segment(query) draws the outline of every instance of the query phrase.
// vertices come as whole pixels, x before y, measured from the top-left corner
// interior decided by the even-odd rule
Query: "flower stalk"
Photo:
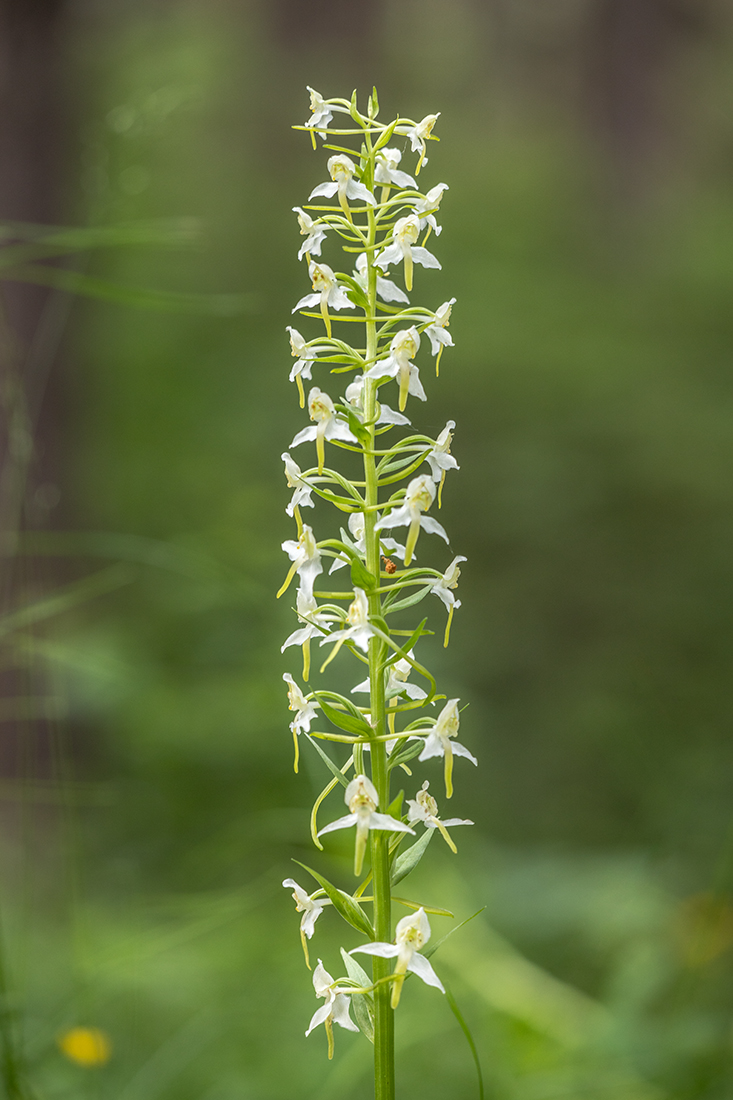
[[[333,1024],[360,1029],[374,1045],[374,1100],[395,1100],[394,1041],[395,1015],[409,974],[444,993],[440,979],[419,949],[431,935],[426,913],[450,914],[401,897],[414,914],[393,925],[393,887],[417,866],[435,829],[455,853],[448,827],[473,824],[463,819],[442,820],[426,780],[402,811],[403,791],[393,802],[392,774],[412,776],[410,761],[442,756],[446,797],[453,796],[453,756],[475,757],[454,739],[459,727],[458,700],[449,700],[436,715],[437,684],[422,660],[426,623],[398,629],[392,616],[415,607],[430,594],[438,595],[448,613],[445,644],[453,614],[460,605],[454,594],[464,557],[453,555],[438,568],[416,564],[420,535],[437,535],[450,547],[448,533],[430,513],[449,471],[459,467],[450,453],[454,421],[435,439],[411,429],[412,399],[427,401],[416,361],[424,333],[437,360],[453,340],[446,330],[455,299],[431,309],[411,303],[412,286],[441,263],[424,245],[429,233],[441,234],[435,216],[448,185],[438,182],[423,195],[415,178],[427,162],[426,152],[438,115],[380,123],[376,89],[362,115],[355,99],[326,99],[311,88],[311,117],[299,129],[309,132],[315,149],[317,132],[329,153],[327,182],[316,185],[304,207],[294,207],[303,241],[297,257],[305,261],[312,288],[292,310],[322,327],[312,335],[288,326],[292,355],[298,360],[289,373],[304,408],[303,379],[315,380],[306,402],[311,423],[296,434],[289,449],[315,444],[312,462],[283,453],[287,484],[293,494],[285,510],[296,520],[297,538],[282,543],[291,564],[278,598],[298,575],[295,611],[300,625],[281,648],[303,647],[303,684],[310,682],[312,641],[329,648],[318,676],[350,656],[368,665],[368,679],[357,684],[349,697],[320,686],[304,691],[286,672],[297,771],[301,736],[312,744],[331,774],[311,813],[311,834],[319,850],[322,836],[354,827],[354,887],[340,889],[307,867],[320,888],[310,895],[292,879],[285,880],[302,915],[300,932],[305,961],[316,921],[327,904],[367,943],[341,952],[347,975],[333,980],[320,961],[312,979],[317,997],[324,999],[307,1032],[324,1023],[330,1059],[334,1050]],[[349,813],[318,829],[316,816],[341,785]],[[405,134],[418,157],[413,176],[399,168],[403,152],[388,145],[394,134]],[[360,480],[351,480],[337,469],[340,449],[361,455]],[[336,507],[337,531],[319,540],[322,522],[320,500]],[[331,268],[319,253],[339,240],[348,260]],[[371,980],[353,957],[354,952],[371,955]],[[315,507],[313,526],[302,522],[300,507]],[[400,525],[407,528],[404,546],[387,533]],[[350,375],[342,399],[335,389],[343,373]],[[368,705],[356,705],[352,694],[369,691]],[[403,278],[404,290],[388,277],[390,267]],[[410,433],[393,442],[396,428]],[[344,148],[343,140],[354,137],[354,148]]]

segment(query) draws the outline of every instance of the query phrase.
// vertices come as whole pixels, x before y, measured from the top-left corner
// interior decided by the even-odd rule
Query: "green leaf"
[[[370,100],[370,116],[372,119],[376,118],[379,112],[379,104],[376,86],[375,88],[374,86]]]
[[[421,601],[429,594],[433,586],[432,584],[419,589],[411,595],[396,601],[388,606],[390,613],[401,610],[404,610],[413,606]]]
[[[361,737],[366,737],[373,735],[374,731],[363,718],[358,719],[349,713],[340,711],[331,706],[323,700],[319,700],[324,714],[334,725],[346,732]]]
[[[411,873],[420,862],[435,831],[434,829],[426,829],[418,841],[400,855],[395,861],[392,872],[391,880],[393,887]]]
[[[373,591],[377,584],[377,580],[358,557],[351,558],[351,576],[352,584],[356,587],[362,588],[367,593]]]
[[[443,982],[447,1001],[462,1030],[470,1048],[475,1065],[477,1074],[479,1100],[484,1100],[484,1088],[481,1067],[476,1046],[470,1030],[451,992]]]
[[[347,410],[349,428],[352,432],[363,445],[368,445],[370,442],[370,436],[368,430],[363,425],[356,415],[352,408]]]
[[[357,124],[361,125],[362,121],[363,121],[358,111],[357,104],[357,92],[355,88],[351,96],[350,111],[351,116]]]
[[[421,738],[416,741],[408,741],[402,748],[395,750],[389,760],[389,768],[392,769],[410,761],[421,752],[425,744]]]
[[[396,119],[384,132],[374,147],[375,153],[388,144],[392,137],[397,123]]]
[[[292,860],[311,874],[326,892],[336,909],[344,920],[370,939],[374,940],[374,930],[371,923],[361,907],[350,895],[340,890],[317,872],[306,865],[297,860]]]
[[[352,995],[350,1000],[354,1011],[354,1018],[361,1031],[371,1043],[374,1043],[374,1003],[373,994],[364,994]],[[354,958],[345,951],[343,946],[340,950],[349,977],[354,981],[359,983],[362,987],[367,988],[372,985],[372,980]]]
[[[348,785],[348,782],[342,773],[318,744],[307,732],[305,735],[321,757],[331,773],[345,789]]]

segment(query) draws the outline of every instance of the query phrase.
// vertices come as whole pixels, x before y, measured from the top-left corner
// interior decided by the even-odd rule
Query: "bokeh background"
[[[290,126],[308,118],[307,82],[329,97],[378,87],[384,117],[442,111],[425,178],[451,184],[442,206],[441,273],[418,273],[418,298],[434,305],[455,294],[454,341],[415,423],[434,432],[453,416],[460,473],[448,479],[442,514],[457,552],[468,555],[450,651],[429,650],[445,691],[470,703],[461,728],[482,766],[461,770],[453,811],[478,823],[461,834],[457,858],[436,844],[410,890],[464,918],[487,907],[435,957],[474,1035],[491,1100],[728,1100],[733,1093],[733,834],[731,714],[733,485],[733,14],[725,0],[3,0],[1,6],[0,219],[85,230],[44,273],[5,268],[2,340],[4,406],[2,648],[0,1065],[9,1100],[269,1100],[370,1096],[370,1049],[362,1037],[338,1032],[336,1060],[327,1063],[323,1035],[302,1036],[315,1004],[283,878],[293,873],[292,857],[312,861],[307,812],[327,777],[317,758],[293,775],[279,648],[293,614],[273,598],[284,571],[280,542],[291,535],[280,454],[303,419],[288,381],[290,306],[308,290],[292,210],[324,176],[324,154]],[[460,1100],[479,1096],[470,1050],[443,997],[410,986],[397,1021],[400,1096]],[[104,1029],[113,1046],[106,1065],[86,1068],[61,1054],[57,1039],[75,1025]],[[312,949],[335,974],[343,934],[328,912]],[[335,842],[318,864],[330,877],[350,882],[348,847]],[[34,228],[11,224],[2,239],[33,239]]]

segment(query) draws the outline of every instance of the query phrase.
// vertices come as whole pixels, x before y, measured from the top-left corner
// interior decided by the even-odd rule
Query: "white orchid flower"
[[[385,148],[376,155],[374,182],[387,186],[396,186],[404,189],[417,187],[416,181],[407,173],[398,169],[402,154],[400,150],[392,148]]]
[[[416,245],[420,231],[420,220],[417,215],[411,214],[397,220],[393,228],[392,243],[375,258],[375,264],[385,272],[392,265],[404,261],[405,285],[408,291],[412,291],[413,271],[413,263],[417,263],[426,268],[441,269],[441,264],[434,255],[425,248]]]
[[[309,201],[318,196],[331,197],[338,194],[338,200],[347,217],[351,221],[351,213],[348,203],[348,199],[365,202],[369,205],[376,205],[376,200],[373,194],[364,184],[357,182],[354,178],[356,167],[353,161],[347,156],[343,154],[338,154],[329,158],[327,165],[332,182],[326,182],[315,187],[309,196]]]
[[[443,227],[438,225],[434,215],[438,209],[444,192],[450,188],[444,183],[439,183],[428,191],[424,197],[420,199],[414,204],[413,211],[420,219],[420,226],[421,230],[428,224],[438,237]]]
[[[352,406],[359,416],[363,420],[364,404],[364,379],[362,375],[356,375],[346,390],[345,397],[346,402]],[[380,402],[378,406],[378,416],[376,422],[377,426],[390,424],[395,425],[411,424],[410,420],[401,413],[396,412],[386,405]]]
[[[308,426],[297,433],[291,443],[291,447],[298,446],[304,442],[315,440],[318,460],[318,473],[322,475],[325,459],[325,440],[329,439],[357,443],[358,441],[346,423],[338,418],[334,405],[330,397],[317,387],[313,387],[308,396],[308,407],[310,418],[315,422],[315,426]]]
[[[350,531],[354,538],[354,547],[363,559],[366,555],[365,526],[365,518],[363,512],[356,512],[349,515],[348,526]],[[382,548],[389,551],[402,560],[404,560],[405,546],[390,538],[381,538],[380,543]],[[346,566],[349,562],[344,558],[335,558],[328,575]],[[380,519],[378,513],[376,519]]]
[[[300,403],[300,407],[304,408],[305,398],[303,386],[303,379],[312,380],[312,366],[318,355],[324,352],[331,353],[333,349],[327,345],[318,345],[308,346],[308,343],[298,330],[291,326],[285,326],[289,336],[292,356],[297,360],[290,372],[289,381],[295,381],[298,387]]]
[[[302,479],[300,467],[294,462],[288,452],[284,452],[281,456],[285,466],[285,474],[288,487],[294,490],[292,497],[286,508],[286,512],[291,518],[299,507],[313,507],[312,493],[313,489]]]
[[[386,302],[400,302],[409,304],[409,297],[395,283],[377,274],[376,284],[377,296]],[[365,291],[368,289],[368,265],[367,256],[365,252],[357,256],[354,274],[356,280]]]
[[[431,592],[440,598],[448,610],[448,617],[444,639],[444,648],[448,645],[453,614],[461,605],[461,601],[454,598],[453,591],[457,588],[460,572],[459,563],[467,561],[466,556],[456,556],[442,576],[431,588]]]
[[[357,1026],[350,1018],[350,1002],[347,990],[339,989],[331,975],[324,968],[320,958],[313,974],[313,984],[317,998],[324,998],[326,1003],[316,1011],[305,1034],[307,1038],[313,1030],[321,1024],[325,1024],[328,1042],[328,1058],[333,1059],[334,1048],[333,1023],[351,1031],[359,1031]]]
[[[333,107],[327,103],[319,93],[309,86],[307,86],[307,90],[310,94],[310,108],[312,113],[309,119],[304,124],[306,128],[313,130],[318,129],[325,130],[333,118]],[[315,134],[312,132],[313,147],[316,148],[315,138]],[[322,140],[325,141],[326,137],[326,133],[321,133]]]
[[[347,627],[334,631],[321,641],[321,646],[330,642],[336,643],[328,658],[321,667],[321,673],[330,664],[346,641],[351,641],[360,648],[363,652],[367,651],[370,637],[374,634],[374,629],[369,621],[368,600],[363,589],[355,587],[355,597],[349,607],[346,618]]]
[[[428,400],[419,377],[419,369],[411,360],[415,356],[420,345],[420,336],[416,327],[412,326],[396,333],[390,344],[390,355],[385,359],[379,361],[365,374],[365,378],[378,379],[386,377],[396,377],[399,387],[399,409],[401,413],[406,406],[408,394],[424,401]]]
[[[438,815],[438,807],[436,801],[428,792],[429,783],[426,779],[414,800],[408,799],[408,821],[412,825],[422,821],[428,829],[437,828],[452,851],[456,854],[457,848],[448,832],[448,828],[463,825],[474,825],[473,820],[452,818],[442,821]]]
[[[293,891],[292,896],[296,903],[296,912],[303,912],[300,924],[300,933],[306,964],[310,968],[307,940],[313,936],[316,921],[326,905],[331,904],[327,898],[317,899],[310,895],[292,879],[283,880],[282,886]]]
[[[419,151],[420,155],[416,171],[417,176],[423,164],[427,164],[428,159],[425,155],[426,149],[426,142],[431,135],[434,126],[441,112],[425,116],[421,121],[410,127],[404,126],[395,128],[395,132],[410,137],[412,151]]]
[[[288,685],[288,694],[289,710],[295,712],[295,717],[290,724],[294,742],[294,770],[297,774],[299,761],[299,748],[298,737],[301,731],[309,732],[311,723],[317,716],[316,709],[321,705],[314,700],[308,700],[303,694],[293,678],[289,673],[283,673],[283,679]]]
[[[298,260],[302,259],[304,255],[320,255],[322,243],[326,236],[328,226],[314,220],[301,207],[295,207],[291,209],[297,213],[299,226],[301,235],[306,237],[298,253]]]
[[[449,420],[437,438],[435,446],[425,457],[430,466],[433,479],[439,486],[438,495],[439,508],[442,504],[442,490],[446,474],[449,469],[459,469],[457,462],[450,452],[450,447],[452,442],[455,425],[455,421]]]
[[[436,357],[436,376],[439,376],[439,365],[444,347],[454,347],[454,342],[447,330],[453,306],[457,299],[453,298],[443,303],[435,312],[433,321],[424,329],[424,333],[430,339],[432,355]]]
[[[309,273],[315,293],[307,295],[300,299],[291,312],[294,313],[301,309],[319,306],[325,324],[328,337],[331,338],[331,322],[329,312],[329,307],[336,310],[355,308],[353,303],[349,300],[344,291],[339,285],[335,274],[329,266],[312,261],[309,267]]]
[[[281,653],[291,646],[300,645],[303,651],[303,679],[306,683],[309,679],[310,661],[310,640],[314,637],[323,637],[329,632],[331,625],[336,619],[333,613],[319,611],[317,602],[314,596],[299,588],[296,599],[296,609],[299,621],[306,624],[292,633],[281,646]]]
[[[429,509],[435,498],[436,491],[433,479],[425,474],[408,482],[405,498],[402,505],[394,509],[376,524],[376,529],[391,528],[398,526],[408,526],[409,530],[406,544],[405,563],[408,567],[412,559],[420,528],[430,533],[437,534],[448,543],[448,536],[441,524],[432,518],[421,514]]]
[[[445,760],[445,777],[446,797],[451,798],[453,793],[452,780],[453,756],[460,756],[468,758],[475,766],[479,763],[476,759],[462,744],[452,740],[458,732],[460,721],[458,707],[458,699],[454,699],[447,702],[437,719],[433,728],[427,736],[424,747],[418,758],[421,762],[436,756],[443,756]]]
[[[394,973],[396,977],[392,987],[391,1006],[395,1009],[399,1002],[403,983],[407,972],[413,972],[427,984],[436,988],[445,993],[443,985],[427,959],[418,952],[430,939],[431,931],[426,913],[422,907],[413,914],[403,918],[396,925],[396,944],[375,942],[353,949],[350,954],[360,953],[387,958],[397,957]]]
[[[356,840],[354,873],[358,876],[361,872],[369,831],[374,830],[409,833],[414,835],[414,831],[410,827],[386,814],[376,812],[379,800],[377,791],[370,779],[364,775],[358,775],[350,782],[345,791],[344,800],[349,808],[349,814],[327,825],[318,832],[319,837],[327,833],[356,826]]]
[[[298,540],[287,540],[282,543],[282,548],[290,557],[292,564],[285,580],[276,598],[280,597],[287,589],[294,575],[299,574],[301,586],[307,594],[312,595],[315,577],[323,571],[320,552],[317,547],[312,528],[305,523]]]

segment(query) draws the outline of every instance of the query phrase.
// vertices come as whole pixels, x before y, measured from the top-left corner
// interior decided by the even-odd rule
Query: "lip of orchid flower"
[[[411,214],[396,221],[392,233],[392,242],[375,259],[375,265],[385,271],[393,264],[404,262],[405,285],[408,291],[412,291],[413,273],[413,263],[417,263],[426,268],[441,269],[441,264],[434,255],[425,248],[417,245],[420,229],[420,220],[416,214]]]
[[[335,407],[329,395],[322,391],[317,387],[313,387],[308,396],[308,406],[310,418],[315,422],[315,426],[306,427],[296,434],[290,445],[292,447],[298,446],[303,442],[315,440],[318,460],[318,475],[322,474],[325,461],[325,440],[329,439],[352,443],[359,442],[346,423],[338,418]]]
[[[401,413],[406,406],[408,393],[425,402],[427,397],[419,377],[419,369],[411,360],[416,355],[420,345],[420,337],[416,326],[396,332],[390,344],[390,355],[385,359],[379,361],[363,376],[368,379],[382,379],[388,377],[397,377],[399,388],[399,409]]]
[[[301,309],[318,306],[321,311],[328,337],[331,338],[331,322],[329,312],[329,307],[338,311],[346,308],[351,309],[355,307],[338,283],[335,273],[328,265],[312,261],[309,268],[309,273],[315,293],[307,295],[300,299],[291,312],[294,313]]]
[[[354,872],[357,876],[361,873],[369,832],[371,830],[409,833],[414,835],[414,831],[408,826],[387,814],[376,812],[379,802],[377,790],[367,776],[361,774],[353,778],[345,790],[344,799],[350,810],[349,814],[327,825],[318,832],[319,837],[331,832],[356,826],[356,838]]]
[[[445,993],[444,988],[433,968],[426,958],[420,954],[420,949],[430,940],[431,930],[425,910],[421,907],[417,912],[401,919],[397,924],[395,932],[395,943],[374,942],[352,950],[350,954],[360,953],[387,958],[397,958],[394,972],[395,978],[392,988],[391,1003],[393,1010],[399,1003],[403,984],[407,972],[415,973],[427,984],[436,988]]]
[[[444,756],[444,765],[446,797],[451,798],[453,793],[452,780],[453,756],[461,756],[467,758],[477,767],[478,762],[466,747],[453,740],[458,731],[460,722],[458,707],[459,699],[452,699],[447,702],[425,740],[425,745],[418,758],[422,762],[435,756]]]
[[[454,611],[461,607],[461,601],[454,597],[453,592],[457,587],[461,571],[458,564],[468,559],[461,555],[455,557],[447,569],[431,588],[431,592],[440,598],[448,610],[448,617],[444,637],[444,649],[448,646],[451,625]]]
[[[474,825],[473,820],[452,818],[444,821],[438,816],[438,808],[436,800],[428,793],[429,781],[425,780],[415,799],[408,799],[408,822],[412,825],[422,821],[427,828],[437,828],[452,851],[457,854],[457,848],[447,830],[458,825]]]
[[[375,529],[392,528],[396,526],[409,526],[409,531],[406,543],[405,563],[408,567],[412,559],[419,532],[421,528],[429,533],[438,534],[447,543],[449,542],[447,534],[441,524],[432,518],[421,514],[429,509],[435,498],[436,492],[433,479],[425,474],[411,480],[407,487],[404,501],[400,507],[394,509],[375,525]]]
[[[326,1003],[315,1012],[305,1033],[307,1038],[320,1023],[325,1024],[328,1042],[328,1058],[333,1059],[334,1048],[333,1023],[351,1031],[359,1031],[357,1025],[351,1020],[349,990],[339,989],[334,979],[324,968],[320,958],[313,974],[313,983],[316,996],[325,999]]]

